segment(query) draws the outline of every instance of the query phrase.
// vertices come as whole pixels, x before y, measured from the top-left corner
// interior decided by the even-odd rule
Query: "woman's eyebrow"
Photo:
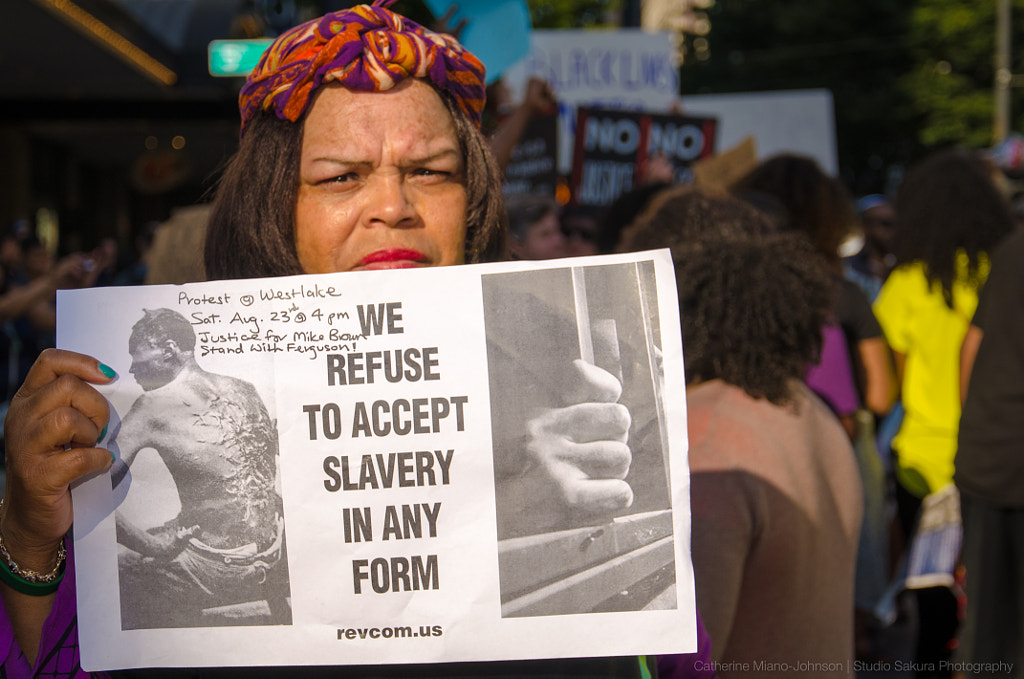
[[[329,163],[338,165],[353,166],[359,166],[363,165],[368,166],[372,165],[372,161],[360,160],[350,160],[345,158],[325,155],[312,158],[310,162],[317,163]]]
[[[458,150],[453,147],[451,148],[445,148],[435,152],[423,156],[410,158],[407,164],[424,164],[439,160],[446,159],[451,156],[460,157]]]
[[[454,148],[447,148],[421,156],[413,157],[402,163],[403,166],[424,164],[443,159],[453,156],[460,157],[458,149]],[[310,162],[317,163],[329,163],[338,165],[353,166],[372,166],[374,161],[362,160],[353,160],[338,156],[323,155],[312,158]]]

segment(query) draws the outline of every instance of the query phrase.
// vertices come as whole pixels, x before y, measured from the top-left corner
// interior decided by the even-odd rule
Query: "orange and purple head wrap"
[[[272,110],[279,118],[296,122],[310,106],[314,91],[326,82],[336,82],[351,90],[377,92],[389,90],[407,78],[422,78],[451,94],[463,112],[479,127],[485,99],[485,69],[482,63],[451,36],[433,32],[386,8],[395,0],[377,0],[371,5],[363,5],[329,14],[291,29],[277,38],[264,54],[241,90],[239,99],[242,133],[259,110]]]

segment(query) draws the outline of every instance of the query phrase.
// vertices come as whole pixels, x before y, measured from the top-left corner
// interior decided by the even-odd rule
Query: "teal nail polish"
[[[107,432],[109,424],[109,423],[105,425],[104,426],[99,436],[99,440],[102,440],[105,436]]]
[[[113,451],[107,451],[110,453],[111,459],[111,464],[113,465],[116,461],[115,456]]]
[[[100,363],[98,367],[104,376],[108,378],[113,378],[117,376],[117,372],[105,364]]]

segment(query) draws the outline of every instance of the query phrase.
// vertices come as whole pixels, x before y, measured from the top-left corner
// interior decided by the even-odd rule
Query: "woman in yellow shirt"
[[[898,265],[885,282],[873,307],[895,357],[905,411],[903,423],[893,442],[899,517],[907,538],[912,534],[923,498],[951,484],[960,412],[959,385],[959,351],[977,303],[977,294],[988,273],[988,254],[1014,227],[1008,204],[995,186],[983,161],[968,151],[956,149],[935,153],[910,170],[899,192],[896,203],[898,230],[894,247]],[[956,630],[956,601],[946,587],[917,590],[920,627],[917,658],[922,667],[939,667],[948,657],[947,645]]]

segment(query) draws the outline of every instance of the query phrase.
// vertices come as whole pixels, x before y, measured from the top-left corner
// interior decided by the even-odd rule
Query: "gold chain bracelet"
[[[4,542],[2,532],[0,532],[0,558],[12,574],[30,583],[44,585],[54,583],[62,575],[66,557],[66,550],[63,539],[59,543],[56,564],[52,570],[47,573],[42,573],[19,566],[13,559],[9,553]],[[0,498],[0,516],[2,516],[5,504],[5,498]]]

